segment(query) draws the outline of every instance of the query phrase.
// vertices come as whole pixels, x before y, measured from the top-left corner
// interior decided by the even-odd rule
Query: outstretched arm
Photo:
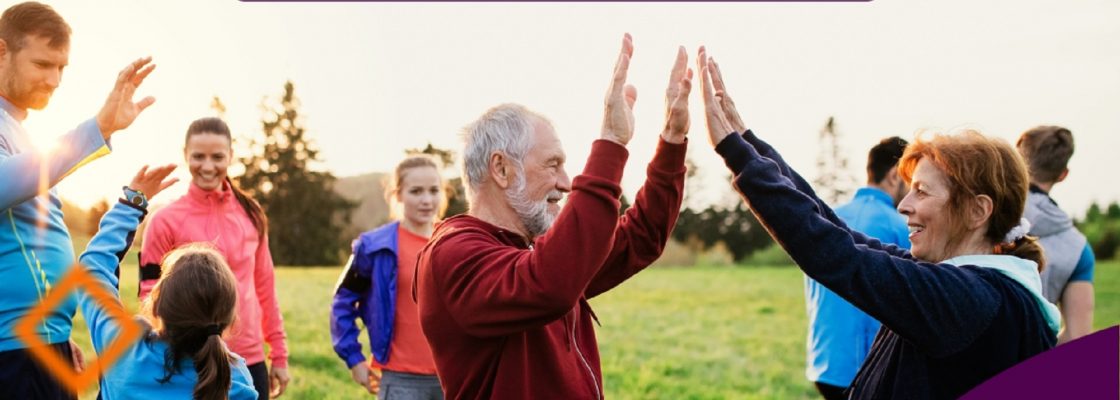
[[[747,128],[731,96],[729,95],[718,63],[706,54],[706,50],[701,48],[698,63],[707,68],[708,74],[701,79],[707,79],[711,87],[713,110],[721,112],[722,116],[713,116],[717,124],[722,122],[722,129],[732,129],[731,133],[740,132],[742,136],[762,157],[772,160],[782,175],[791,181],[795,188],[814,200],[818,205],[815,210],[835,225],[848,231],[856,243],[887,252],[898,257],[911,258],[908,250],[890,243],[886,243],[857,231],[850,230],[844,221],[840,219],[828,205],[816,195],[810,184],[798,173],[789,166],[775,149]],[[711,136],[712,141],[717,139]]]
[[[80,268],[86,268],[93,280],[98,282],[117,302],[113,306],[120,306],[119,298],[117,268],[131,244],[136,229],[146,214],[146,210],[122,200],[103,216],[97,233],[91,240],[86,250],[79,258]],[[110,318],[103,305],[98,303],[85,291],[78,291],[78,299],[80,307],[89,327],[95,348],[99,353],[116,335],[119,325]],[[176,182],[177,178],[163,180],[176,168],[173,164],[149,170],[147,166],[143,167],[128,187],[144,192],[150,199],[167,187]]]
[[[18,149],[5,135],[11,133],[0,133],[0,178],[4,183],[4,190],[0,190],[0,210],[8,209],[47,191],[79,167],[109,152],[108,144],[103,138],[94,120],[92,119],[81,124],[74,130],[59,138],[57,144],[45,153],[28,149]],[[4,129],[22,129],[21,127],[10,125]]]
[[[637,91],[626,82],[630,59],[633,53],[632,37],[626,33],[606,97],[601,139],[594,142],[583,173],[574,179],[568,202],[547,232],[537,240],[533,250],[518,249],[499,242],[489,234],[477,229],[464,229],[435,237],[420,257],[420,265],[430,269],[421,273],[419,285],[435,287],[456,322],[470,334],[479,337],[499,336],[545,325],[563,316],[579,303],[591,281],[600,270],[610,252],[618,222],[620,182],[628,153],[624,146],[632,139],[634,125],[633,108]],[[463,249],[487,249],[487,251],[472,251]]]
[[[687,148],[687,136],[690,125],[688,107],[688,99],[691,89],[692,70],[687,67],[687,54],[683,46],[678,49],[675,63],[670,74],[665,103],[666,107],[665,126],[660,138],[654,158],[647,168],[647,179],[635,198],[635,202],[620,219],[611,250],[599,274],[593,279],[586,292],[586,297],[592,298],[618,285],[655,261],[662,253],[677,219],[683,197],[683,184],[686,171],[684,162]]]
[[[901,336],[935,355],[951,354],[971,342],[994,316],[1000,304],[999,294],[983,279],[968,269],[945,264],[921,263],[858,243],[850,231],[827,217],[826,206],[814,196],[801,190],[774,159],[763,157],[756,148],[739,135],[722,134],[718,132],[709,132],[717,151],[734,174],[736,187],[771,234],[805,273],[870,315]],[[701,64],[701,80],[711,121],[719,128],[720,119],[726,117],[710,84],[710,69]]]

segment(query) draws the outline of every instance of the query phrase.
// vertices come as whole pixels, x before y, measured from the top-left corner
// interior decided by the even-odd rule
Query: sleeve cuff
[[[105,139],[100,128],[97,123],[96,118],[92,118],[79,125],[78,130],[82,132],[83,134],[88,136],[87,139],[93,146],[93,150],[95,151],[103,146],[112,151],[111,140]]]
[[[592,149],[582,174],[584,175],[595,176],[609,181],[616,184],[620,184],[623,173],[624,167],[629,155],[628,150],[623,146],[619,144],[608,140],[598,139],[593,142]]]
[[[716,152],[724,159],[726,166],[736,173],[742,169],[751,157],[751,147],[741,135],[733,133],[724,138],[715,148]]]
[[[688,139],[686,138],[684,142],[678,144],[668,142],[663,139],[659,140],[653,160],[650,167],[660,171],[673,172],[683,172],[686,170],[685,161],[687,154],[687,147]]]
[[[365,362],[365,358],[360,353],[356,353],[351,355],[346,358],[347,369],[352,368],[360,363]]]

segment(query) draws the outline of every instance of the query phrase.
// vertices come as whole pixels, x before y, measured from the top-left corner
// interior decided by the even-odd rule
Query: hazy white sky
[[[862,181],[866,150],[881,138],[895,134],[910,139],[918,129],[974,128],[1013,142],[1021,131],[1041,123],[1071,127],[1078,143],[1069,178],[1052,193],[1066,209],[1080,216],[1091,201],[1120,200],[1120,185],[1106,162],[1120,147],[1120,8],[1120,1],[984,2],[954,1],[875,1],[870,3],[566,4],[470,4],[242,3],[231,1],[72,1],[50,2],[74,27],[70,65],[47,111],[33,112],[26,124],[37,139],[55,137],[95,114],[120,68],[137,57],[152,54],[158,67],[139,92],[158,100],[131,128],[114,136],[114,153],[78,171],[59,186],[62,195],[86,206],[99,198],[116,196],[140,165],[182,161],[182,138],[190,120],[211,114],[210,97],[220,95],[229,109],[226,118],[238,136],[259,135],[260,100],[280,94],[285,79],[294,81],[310,135],[321,149],[325,167],[340,177],[390,169],[403,155],[402,149],[427,144],[459,149],[458,130],[492,105],[518,101],[552,118],[569,156],[568,173],[578,174],[600,127],[602,102],[623,32],[633,34],[636,48],[629,81],[638,87],[637,129],[623,186],[630,197],[638,189],[663,121],[663,96],[676,45],[685,45],[692,59],[698,45],[705,43],[724,69],[730,89],[750,127],[773,143],[804,176],[814,178],[818,132],[830,115],[835,116],[854,175]],[[702,170],[700,203],[728,200],[725,169],[706,141],[700,97],[694,92],[691,154]],[[184,181],[156,201],[167,202],[187,190]],[[176,174],[188,181],[189,175],[182,165]]]

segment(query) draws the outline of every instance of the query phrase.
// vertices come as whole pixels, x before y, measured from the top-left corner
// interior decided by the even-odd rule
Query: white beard
[[[549,211],[549,205],[548,198],[558,198],[562,196],[560,192],[554,189],[543,200],[535,201],[529,199],[523,171],[519,172],[512,187],[505,192],[510,205],[519,216],[528,233],[532,237],[541,236],[551,227],[557,216]]]

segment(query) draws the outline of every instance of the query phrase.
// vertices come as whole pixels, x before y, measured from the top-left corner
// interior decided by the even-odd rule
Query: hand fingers
[[[161,192],[165,189],[171,186],[179,181],[179,178],[175,177],[161,183],[159,187],[159,191]]]
[[[378,394],[380,387],[380,374],[375,374],[370,376],[368,388],[371,394]]]
[[[698,60],[701,85],[704,98],[706,120],[710,132],[728,133],[730,129],[726,122],[726,118],[713,90],[710,67],[707,61],[706,51],[702,46]]]
[[[722,91],[726,92],[726,88],[725,83],[723,79],[721,71],[718,65],[713,57],[708,57],[708,64],[711,71],[712,79],[714,88],[718,91]]]
[[[155,97],[149,96],[141,100],[140,102],[136,103],[137,107],[137,114],[143,111],[150,106],[155,103]]]
[[[79,347],[72,341],[70,341],[71,353],[72,362],[76,371],[76,372],[80,373],[84,371],[85,367],[84,356]]]
[[[142,166],[142,167],[133,178],[132,182],[136,183],[142,180],[146,177],[149,166],[150,165],[146,164]]]
[[[684,46],[679,46],[677,56],[670,74],[669,87],[672,88],[685,76],[687,69],[687,54]],[[669,97],[675,97],[674,95]]]
[[[167,164],[162,166],[157,167],[153,170],[149,171],[148,176],[150,180],[157,181],[163,180],[166,177],[173,171],[178,167],[174,164]]]
[[[155,68],[157,64],[150,64],[144,68],[138,73],[130,80],[133,85],[137,86],[141,85],[144,80]]]
[[[628,108],[633,109],[635,102],[636,104],[637,90],[633,85],[627,84],[624,89],[624,95]]]
[[[721,70],[714,58],[710,58],[710,67],[712,70],[713,82],[719,94],[720,101],[720,105],[732,129],[737,132],[744,132],[746,129],[745,125],[735,106],[734,102],[727,93],[725,82],[723,79]]]
[[[686,76],[680,80],[680,89],[677,97],[680,98],[686,99],[689,97],[692,86],[693,71],[690,67],[687,71]]]
[[[632,37],[627,32],[624,36],[621,50],[615,67],[613,80],[610,89],[609,93],[614,94],[622,91],[626,81],[630,59],[633,53],[633,48]]]
[[[710,77],[709,76],[708,60],[705,48],[701,46],[697,60],[703,97],[704,102],[706,107],[710,107],[714,102],[714,95]]]
[[[279,376],[274,375],[270,377],[270,385],[271,389],[270,398],[277,398],[281,396],[284,392],[286,388],[287,381],[280,379]]]

